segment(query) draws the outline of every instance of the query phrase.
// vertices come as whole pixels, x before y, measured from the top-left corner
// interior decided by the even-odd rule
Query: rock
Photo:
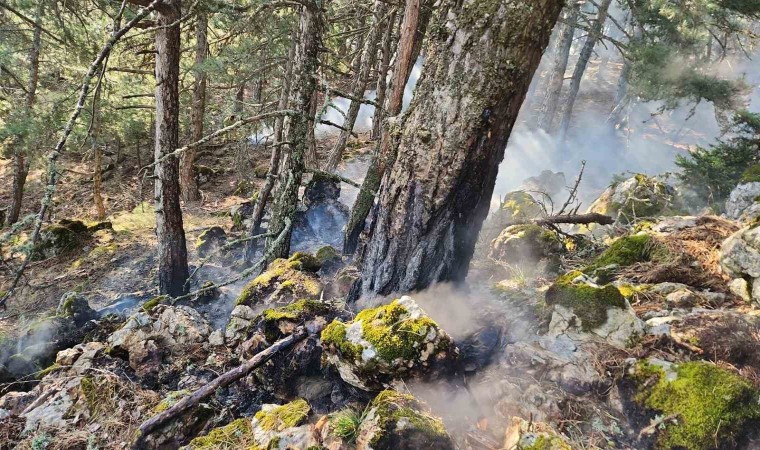
[[[348,221],[349,211],[348,207],[339,201],[340,193],[340,185],[337,181],[314,176],[305,189],[304,198],[305,210],[301,209],[296,213],[293,225],[292,242],[292,250],[297,251],[314,251],[323,246],[328,245],[338,248],[343,246],[343,229]]]
[[[269,164],[265,163],[264,164],[260,164],[255,167],[254,166],[253,172],[255,177],[261,179],[267,178],[266,177],[266,176],[269,170]]]
[[[737,278],[728,283],[729,290],[735,295],[741,298],[746,302],[750,302],[752,298],[749,284],[746,279],[741,278]]]
[[[72,221],[63,219],[57,224],[47,226],[42,229],[39,239],[32,253],[32,259],[36,261],[50,258],[81,247],[85,241],[92,236],[87,227],[82,221]]]
[[[596,213],[612,216],[619,223],[628,224],[639,218],[670,215],[675,211],[680,209],[680,203],[675,189],[659,179],[642,174],[637,174],[632,177],[623,181],[614,183],[609,187],[592,203],[587,212]]]
[[[220,346],[224,345],[225,342],[224,337],[224,333],[220,330],[214,330],[209,336],[208,341],[210,345],[215,346]]]
[[[641,410],[649,411],[664,420],[649,433],[642,433],[640,437],[655,433],[653,445],[642,441],[637,447],[704,449],[715,448],[715,442],[737,442],[750,431],[752,426],[760,417],[760,406],[757,401],[760,392],[747,380],[728,370],[709,363],[698,361],[674,364],[651,358],[633,365],[627,378],[634,383],[631,402]]]
[[[539,225],[527,224],[525,225],[515,225],[505,228],[491,244],[490,258],[503,262],[521,272],[528,272],[538,275],[555,272],[560,265],[559,256],[563,251],[564,247],[556,232],[545,229]]]
[[[760,215],[760,182],[739,183],[730,193],[725,205],[726,215],[729,219],[741,221],[751,221]]]
[[[82,353],[80,349],[75,348],[71,348],[60,351],[56,356],[55,363],[61,366],[69,366],[73,365],[76,360]]]
[[[305,449],[319,444],[314,437],[311,427],[307,425],[301,426],[306,420],[310,411],[310,406],[304,399],[298,399],[283,405],[264,404],[256,414],[251,422],[253,442],[261,448],[274,449]]]
[[[361,271],[355,266],[345,266],[337,272],[332,280],[327,285],[325,288],[325,298],[349,298],[357,280],[361,279]]]
[[[202,232],[195,241],[195,246],[199,257],[204,258],[223,246],[227,241],[226,232],[220,227],[214,226]]]
[[[739,230],[724,241],[721,247],[720,254],[720,264],[724,271],[729,277],[743,279],[751,285],[750,293],[753,300],[760,303],[760,225]]]
[[[527,178],[521,184],[521,189],[528,192],[539,192],[544,193],[552,198],[556,198],[556,195],[563,191],[568,184],[564,172],[553,172],[550,170],[543,170],[539,175]]]
[[[320,271],[320,276],[334,276],[344,265],[341,253],[334,247],[329,245],[320,248],[316,251],[315,256],[319,261],[321,266]]]
[[[505,229],[516,222],[528,220],[540,217],[545,213],[537,201],[526,191],[519,190],[507,193],[502,200],[499,209],[489,215],[487,219],[484,223],[479,237],[479,241],[490,246],[492,241]]]
[[[199,186],[207,183],[219,173],[224,171],[218,171],[211,167],[203,165],[196,165],[195,168],[196,179]]]
[[[682,289],[671,293],[666,296],[666,302],[672,307],[683,308],[694,307],[699,301],[701,297],[696,294],[688,289]]]
[[[534,449],[547,450],[572,450],[572,447],[567,440],[545,423],[531,421],[527,421],[519,417],[512,417],[510,424],[505,434],[505,440],[502,448],[520,450],[530,450]]]
[[[57,310],[57,314],[63,317],[70,317],[76,326],[81,326],[88,321],[96,318],[97,314],[89,305],[86,299],[82,296],[74,292],[70,292],[63,295],[60,300]]]
[[[225,339],[228,345],[235,346],[247,338],[249,332],[253,326],[254,320],[257,316],[253,309],[245,305],[236,305],[230,315],[230,319],[225,330]]]
[[[570,333],[572,339],[583,339],[582,333],[591,333],[605,339],[613,345],[624,348],[632,337],[643,332],[643,323],[638,319],[617,287],[611,284],[600,286],[595,284],[580,272],[574,271],[560,277],[545,293],[546,304],[555,306],[550,325],[549,336],[557,336]]]
[[[237,305],[270,304],[276,303],[287,304],[298,299],[318,299],[323,287],[314,272],[319,267],[319,263],[314,256],[299,252],[295,254],[288,260],[278,259],[271,263],[268,269],[263,273],[247,284],[241,292],[237,300]]]
[[[255,205],[255,201],[247,201],[234,206],[230,210],[230,214],[233,223],[232,230],[235,231],[239,231],[246,230],[248,227],[254,211]]]
[[[454,444],[446,431],[442,421],[426,412],[425,405],[410,395],[404,394],[391,390],[386,390],[379,393],[371,403],[365,417],[361,422],[356,439],[356,450],[438,450],[455,449]]]
[[[150,313],[140,312],[135,314],[129,318],[122,328],[113,333],[108,339],[108,343],[117,351],[123,351],[128,353],[130,366],[141,376],[157,372],[165,351],[180,354],[194,344],[200,344],[206,341],[212,330],[204,318],[194,309],[184,306],[157,305]]]
[[[327,361],[335,366],[343,380],[352,385],[365,390],[379,389],[394,380],[412,376],[432,377],[451,368],[458,355],[458,351],[451,338],[409,297],[405,296],[389,304],[361,311],[354,320],[347,323],[336,320],[325,328],[321,336]]]
[[[213,416],[214,412],[207,404],[201,403],[189,412],[181,415],[144,438],[144,443],[142,443],[142,447],[150,449],[179,448],[179,444],[187,441],[191,437],[197,435],[206,425]],[[167,410],[192,392],[188,390],[170,391],[151,411],[151,415],[155,415]]]

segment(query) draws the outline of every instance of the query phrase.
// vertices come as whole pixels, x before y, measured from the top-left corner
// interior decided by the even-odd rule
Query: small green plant
[[[34,437],[31,443],[32,450],[43,450],[47,449],[50,445],[52,441],[52,437],[48,434],[43,432],[39,434]]]
[[[358,435],[359,428],[366,415],[367,410],[361,413],[352,408],[345,408],[333,414],[330,419],[335,434],[346,442],[349,443],[353,443]]]

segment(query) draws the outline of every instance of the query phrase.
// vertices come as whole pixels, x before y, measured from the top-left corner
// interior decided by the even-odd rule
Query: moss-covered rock
[[[525,224],[506,227],[491,244],[490,257],[496,260],[501,261],[518,271],[523,272],[528,271],[541,274],[555,271],[559,266],[559,256],[564,250],[564,246],[557,233],[534,224]]]
[[[568,441],[545,423],[525,420],[519,417],[513,417],[505,435],[505,443],[503,447],[518,450],[573,450]]]
[[[254,448],[255,442],[250,418],[240,418],[224,426],[212,429],[208,434],[194,438],[188,446],[188,450],[233,450]]]
[[[323,330],[321,337],[328,361],[336,366],[342,378],[347,382],[360,388],[370,390],[380,388],[394,379],[418,375],[431,375],[450,366],[459,354],[452,340],[410,297],[405,296],[389,304],[361,311],[352,322],[346,323],[335,320]]]
[[[273,262],[266,271],[247,284],[241,292],[237,300],[237,305],[252,305],[256,303],[268,304],[277,303],[289,303],[297,299],[318,299],[323,287],[314,273],[314,266],[319,263],[314,256],[304,253],[297,253],[289,259],[278,259]]]
[[[642,174],[637,174],[621,182],[614,183],[595,200],[587,212],[610,215],[620,223],[625,224],[631,223],[638,218],[650,217],[664,215],[671,215],[682,209],[675,189],[659,179]]]
[[[651,261],[664,260],[668,258],[668,250],[652,235],[643,232],[635,234],[624,236],[617,239],[588,265],[581,270],[588,275],[595,277],[599,283],[608,283],[614,278],[614,274],[618,269],[627,267],[637,263]]]
[[[204,258],[220,247],[224,246],[227,240],[226,232],[220,227],[215,226],[203,231],[198,237],[195,242],[195,246],[199,257]]]
[[[627,308],[625,299],[616,286],[610,284],[602,286],[593,285],[581,272],[574,271],[560,277],[546,292],[545,297],[547,305],[561,305],[571,310],[581,322],[581,326],[584,331],[590,331],[601,326],[608,320],[608,310],[613,308],[622,309]]]
[[[317,272],[321,268],[322,260],[318,257],[307,252],[297,252],[289,257],[288,261],[292,263],[298,262],[300,265],[298,269],[311,272]]]
[[[426,410],[425,405],[410,395],[391,390],[386,390],[379,393],[371,403],[365,417],[360,426],[356,440],[356,450],[384,450],[419,449],[442,450],[455,448],[441,420],[429,414]]]
[[[760,392],[747,380],[732,372],[709,363],[699,361],[676,364],[651,359],[639,363],[633,368],[631,376],[638,388],[633,400],[640,406],[653,411],[658,415],[671,419],[663,421],[656,438],[656,446],[661,449],[682,448],[690,450],[716,449],[716,443],[728,444],[742,437],[747,427],[760,419]]]
[[[256,448],[273,449],[308,448],[318,445],[311,427],[306,422],[311,409],[308,403],[303,398],[281,405],[264,404],[251,421]]]
[[[57,313],[63,317],[71,318],[77,326],[81,326],[86,322],[97,317],[97,313],[90,307],[86,299],[82,296],[74,292],[70,292],[63,295],[59,302]]]
[[[61,220],[58,224],[50,225],[41,230],[40,237],[31,254],[32,259],[36,261],[54,257],[73,250],[82,247],[85,241],[91,238],[86,225],[80,221]]]

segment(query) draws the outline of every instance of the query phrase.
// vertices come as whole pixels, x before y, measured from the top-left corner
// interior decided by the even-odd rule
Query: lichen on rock
[[[346,323],[335,320],[323,330],[321,337],[328,361],[336,366],[342,378],[351,385],[367,390],[378,389],[394,379],[409,375],[429,375],[450,365],[457,357],[458,351],[450,337],[407,295],[386,305],[361,311],[352,322]]]
[[[564,250],[563,244],[556,232],[534,224],[512,225],[504,229],[492,243],[489,256],[493,259],[501,261],[522,272],[528,271],[541,274],[555,271],[559,265],[559,256]]]
[[[410,395],[391,390],[384,390],[377,395],[368,408],[366,415],[359,428],[356,440],[356,450],[427,449],[436,450],[453,449],[454,445],[446,430],[442,421],[426,412],[425,405]]]
[[[311,427],[305,423],[311,410],[309,405],[304,399],[298,399],[282,405],[265,404],[255,415],[251,422],[255,448],[273,449],[308,448],[318,445]]]
[[[637,404],[672,420],[664,421],[656,438],[656,448],[682,448],[690,450],[713,449],[716,442],[735,442],[746,430],[746,426],[760,419],[759,391],[746,379],[728,370],[710,363],[698,361],[673,364],[658,360],[651,359],[640,362],[633,367],[631,376],[637,387],[634,400]]]
[[[320,263],[313,255],[298,252],[288,259],[278,259],[273,262],[266,271],[254,279],[245,286],[238,297],[237,305],[252,305],[256,303],[266,304],[279,303],[289,303],[297,299],[318,299],[322,289],[322,285],[314,272],[319,269]]]
[[[660,179],[642,174],[637,174],[623,181],[611,184],[591,205],[588,210],[589,213],[597,213],[612,216],[618,223],[625,224],[633,223],[636,219],[664,215],[671,215],[681,209],[679,198],[675,189]]]

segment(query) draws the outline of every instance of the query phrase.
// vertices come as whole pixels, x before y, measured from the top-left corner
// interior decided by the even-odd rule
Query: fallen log
[[[588,224],[595,223],[603,225],[609,225],[614,223],[614,219],[609,216],[597,213],[588,213],[584,214],[566,214],[534,219],[510,222],[509,225],[531,224],[544,225],[569,224]]]
[[[173,419],[182,415],[198,405],[201,401],[214,393],[218,389],[223,388],[244,377],[250,372],[264,364],[277,353],[292,346],[306,338],[310,332],[318,334],[321,330],[321,326],[308,331],[305,327],[299,327],[290,335],[277,341],[269,347],[258,353],[239,366],[226,372],[182,399],[172,406],[142,423],[139,427],[137,435],[131,447],[134,450],[145,448],[144,439],[153,432]]]

